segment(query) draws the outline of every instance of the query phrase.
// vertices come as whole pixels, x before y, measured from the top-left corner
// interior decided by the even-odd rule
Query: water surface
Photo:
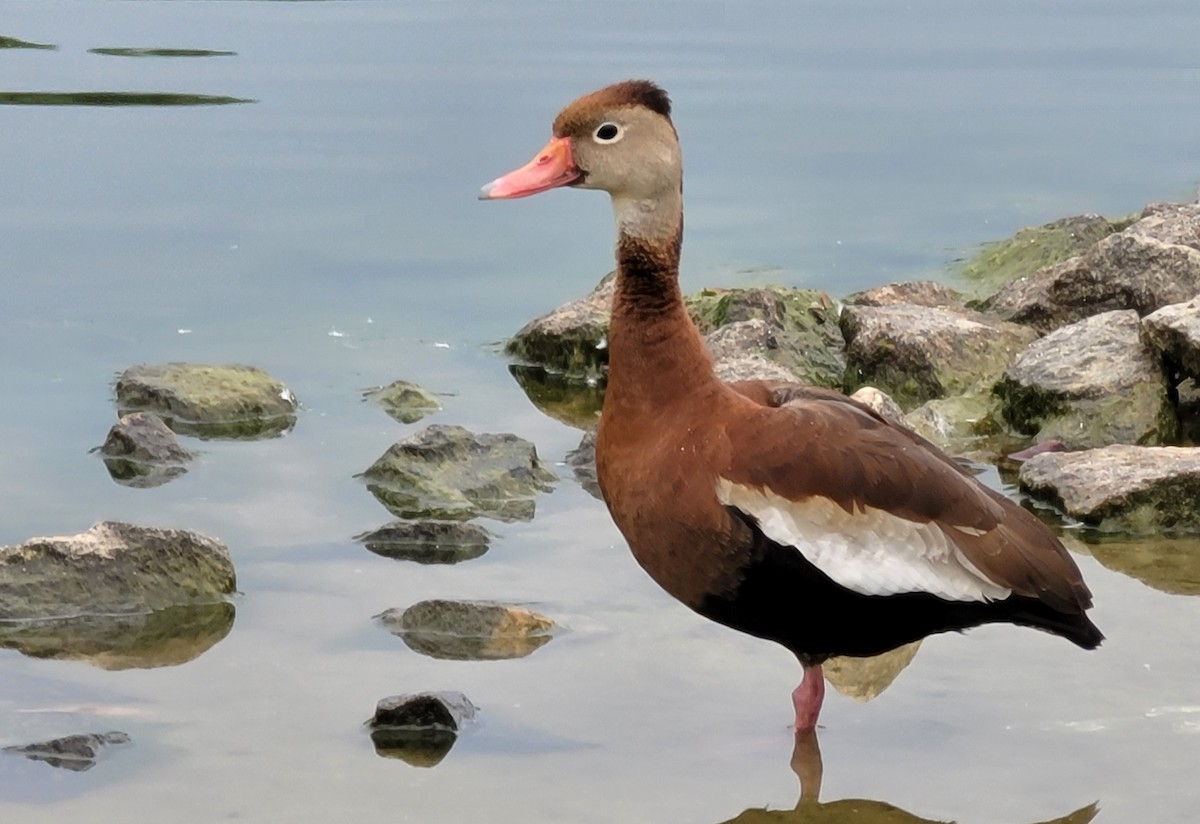
[[[610,212],[599,194],[561,191],[513,204],[477,204],[477,186],[527,159],[545,140],[553,113],[576,94],[624,77],[653,77],[673,92],[688,172],[684,288],[774,281],[846,292],[895,279],[938,276],[980,242],[1072,213],[1126,214],[1153,200],[1193,198],[1200,178],[1195,136],[1200,133],[1200,13],[1192,2],[1015,2],[992,8],[943,0],[854,3],[67,3],[8,0],[0,36],[46,48],[0,48],[0,97],[98,93],[239,99],[240,106],[0,106],[5,174],[0,217],[1,544],[78,531],[105,517],[201,530],[229,542],[240,577],[233,627],[185,663],[115,669],[0,650],[0,746],[120,728],[134,741],[84,773],[0,758],[0,815],[5,821],[128,820],[722,822],[752,808],[791,809],[797,798],[787,696],[799,673],[786,652],[705,623],[661,594],[633,562],[602,508],[566,471],[531,523],[490,524],[498,536],[484,556],[451,567],[421,566],[374,556],[351,538],[390,519],[354,477],[411,427],[361,402],[361,390],[403,377],[447,395],[434,421],[523,435],[552,463],[576,445],[578,432],[536,411],[494,346],[531,316],[586,291],[611,265]],[[1192,821],[1200,743],[1196,588],[1157,586],[1080,556],[1108,642],[1092,655],[1038,633],[997,626],[927,641],[890,689],[868,705],[831,695],[822,718],[823,800],[875,799],[927,820],[1042,822],[1100,802],[1099,821]],[[185,476],[154,490],[114,485],[94,454],[114,416],[109,384],[128,365],[176,360],[253,363],[287,383],[304,405],[294,432],[252,443],[190,442],[202,455]],[[379,612],[437,596],[526,602],[568,628],[526,659],[446,662],[418,655],[371,620]],[[460,689],[482,708],[478,721],[435,769],[377,757],[361,724],[384,695],[427,689]]]

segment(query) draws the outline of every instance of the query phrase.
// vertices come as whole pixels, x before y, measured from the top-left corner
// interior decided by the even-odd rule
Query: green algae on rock
[[[117,378],[114,387],[119,415],[145,410],[157,414],[176,433],[207,439],[252,440],[278,436],[292,429],[296,422],[297,400],[291,390],[259,368],[246,365],[207,365],[175,362],[155,365],[140,365],[129,368]]]

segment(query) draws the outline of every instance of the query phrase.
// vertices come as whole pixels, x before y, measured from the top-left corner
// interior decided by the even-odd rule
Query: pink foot
[[[800,732],[810,732],[815,729],[824,697],[825,685],[823,674],[820,665],[804,666],[804,674],[801,682],[792,693],[792,698],[795,711],[795,731]]]

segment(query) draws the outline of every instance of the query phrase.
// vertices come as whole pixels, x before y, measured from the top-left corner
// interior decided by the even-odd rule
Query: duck
[[[605,505],[637,562],[666,592],[703,617],[791,650],[803,670],[792,697],[796,731],[815,730],[824,698],[823,662],[834,656],[869,657],[929,636],[1000,622],[1045,631],[1090,650],[1104,638],[1087,614],[1093,599],[1078,567],[1054,533],[1033,514],[986,485],[932,443],[837,391],[779,381],[721,382],[678,286],[683,233],[682,158],[668,94],[651,80],[627,80],[584,94],[553,118],[551,139],[528,163],[482,187],[482,200],[516,199],[563,187],[608,192],[616,225],[616,281],[608,339],[608,378],[596,438],[596,473]]]

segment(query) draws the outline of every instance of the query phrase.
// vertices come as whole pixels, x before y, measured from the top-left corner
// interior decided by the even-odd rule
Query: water
[[[553,463],[577,443],[578,433],[537,413],[510,377],[495,345],[533,315],[585,291],[610,266],[611,214],[600,195],[560,191],[515,204],[477,204],[477,186],[526,160],[545,140],[553,112],[580,92],[629,76],[652,76],[673,92],[688,172],[684,288],[777,280],[839,294],[888,280],[935,275],[983,241],[1074,212],[1125,214],[1154,199],[1188,199],[1196,194],[1200,18],[1192,3],[1024,2],[986,8],[944,0],[892,3],[71,3],[7,1],[0,34],[58,49],[0,49],[0,92],[165,92],[253,100],[213,106],[1,106],[0,415],[0,544],[78,531],[105,517],[197,529],[228,541],[239,571],[236,621],[226,637],[186,665],[112,671],[0,650],[0,746],[120,728],[134,740],[89,771],[75,774],[7,757],[0,765],[0,815],[6,821],[127,820],[721,822],[751,808],[791,809],[796,800],[787,694],[799,674],[785,652],[704,623],[662,595],[634,564],[600,505],[564,476],[530,524],[504,524],[486,556],[454,567],[421,567],[372,556],[349,538],[389,519],[353,476],[409,431],[358,399],[362,389],[403,377],[449,395],[435,421],[524,435]],[[824,801],[853,798],[886,802],[927,820],[1042,822],[1100,801],[1100,821],[1192,821],[1200,741],[1195,599],[1153,588],[1081,556],[1109,642],[1091,655],[1044,635],[999,626],[930,640],[884,696],[863,706],[831,694],[823,715]],[[113,485],[90,450],[112,422],[111,378],[130,364],[172,360],[251,362],[287,382],[305,407],[289,437],[254,443],[206,442],[187,476],[154,490]],[[569,629],[527,658],[497,662],[444,662],[415,655],[370,616],[429,597],[494,598],[531,604]],[[433,770],[376,757],[360,724],[389,693],[460,689],[482,707],[480,720]],[[230,54],[164,56],[92,53],[91,49],[197,49]]]

